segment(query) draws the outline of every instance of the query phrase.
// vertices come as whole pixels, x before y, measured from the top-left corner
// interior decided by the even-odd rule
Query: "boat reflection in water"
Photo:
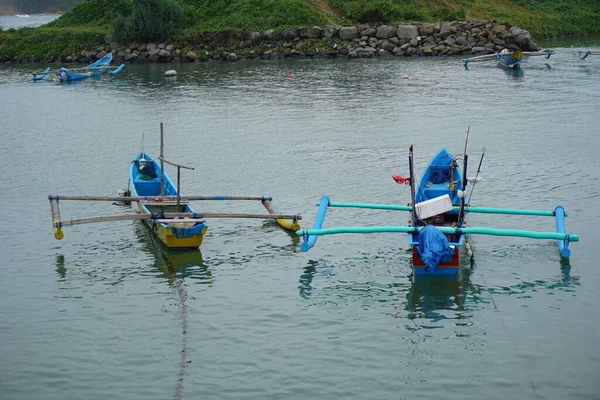
[[[135,227],[136,233],[142,246],[142,250],[153,255],[155,259],[154,266],[164,274],[162,275],[172,283],[172,279],[176,275],[182,278],[188,278],[206,281],[206,283],[212,283],[213,279],[211,272],[204,263],[202,255],[199,249],[180,250],[170,249],[154,238],[148,229],[140,222],[136,222]]]
[[[435,315],[436,310],[451,310],[459,312],[465,310],[465,302],[468,294],[477,289],[470,281],[470,276],[472,272],[470,269],[460,269],[460,276],[439,276],[413,275],[411,286],[406,295],[407,301],[405,308],[408,313],[407,316],[410,319],[422,317],[436,319]],[[474,296],[468,296],[472,299]]]

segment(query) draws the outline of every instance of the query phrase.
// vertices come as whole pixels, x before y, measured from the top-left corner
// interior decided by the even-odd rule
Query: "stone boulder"
[[[187,59],[191,60],[189,61],[194,61],[198,59],[198,55],[193,51],[188,51],[186,54]]]
[[[297,29],[293,28],[284,28],[281,33],[281,37],[286,40],[292,40],[298,37],[298,33]]]
[[[513,27],[510,30],[510,35],[505,38],[506,42],[510,44],[514,44],[522,50],[527,51],[536,51],[538,46],[531,42],[531,36],[528,31]]]
[[[377,28],[375,36],[380,39],[385,39],[390,38],[396,36],[397,30],[398,29],[393,26],[387,25],[382,25]]]
[[[418,36],[419,36],[419,29],[417,26],[413,25],[399,25],[397,29],[397,37],[400,39],[405,39],[409,40]]]
[[[433,35],[433,34],[435,30],[435,24],[427,23],[423,23],[419,28],[419,32],[421,36],[428,36]]]
[[[376,51],[374,48],[370,47],[361,47],[356,49],[356,53],[359,58],[370,58],[374,57]]]
[[[458,30],[456,28],[452,29],[453,27],[450,22],[444,22],[441,26],[439,34],[441,39],[444,40],[448,37],[450,36]]]
[[[337,36],[339,32],[340,28],[333,25],[328,25],[322,28],[322,36],[326,38],[329,38]]]
[[[322,30],[321,28],[317,26],[314,26],[308,30],[308,38],[315,39],[316,39],[320,38],[322,34]]]
[[[357,37],[358,33],[358,30],[356,26],[345,26],[347,27],[342,27],[339,32],[339,35],[342,40],[352,40]]]
[[[268,40],[272,40],[275,39],[276,35],[276,31],[272,29],[268,30],[267,30],[262,33],[262,37],[263,37]]]
[[[377,30],[373,27],[367,27],[367,28],[360,30],[359,35],[361,37],[368,37],[375,36],[377,32]]]

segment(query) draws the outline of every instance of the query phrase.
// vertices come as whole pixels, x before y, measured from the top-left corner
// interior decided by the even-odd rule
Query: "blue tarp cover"
[[[419,243],[417,247],[417,251],[425,265],[425,272],[434,273],[437,265],[441,262],[447,262],[451,261],[454,249],[450,247],[446,236],[432,225],[427,225],[419,234]]]

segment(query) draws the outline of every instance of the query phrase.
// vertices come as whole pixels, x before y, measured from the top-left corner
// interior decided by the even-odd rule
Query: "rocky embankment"
[[[45,61],[58,63],[67,62],[86,63],[100,58],[108,52],[113,52],[114,62],[186,62],[213,61],[235,61],[249,59],[327,58],[332,57],[357,58],[369,58],[379,56],[433,56],[490,54],[506,48],[536,51],[538,46],[532,41],[529,32],[507,23],[499,23],[495,21],[476,21],[460,22],[454,21],[435,24],[429,23],[399,24],[363,24],[347,26],[330,26],[306,28],[287,28],[280,31],[270,30],[262,32],[228,31],[201,34],[191,42],[179,45],[164,43],[146,43],[134,42],[125,47],[116,43],[110,34],[105,39],[106,45],[62,60],[56,58]]]

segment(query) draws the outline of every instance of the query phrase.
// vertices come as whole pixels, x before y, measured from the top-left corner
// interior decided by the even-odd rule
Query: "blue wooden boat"
[[[588,56],[593,55],[600,55],[600,51],[588,50],[586,51],[578,51],[577,54],[579,58],[579,59],[583,60],[587,58]]]
[[[521,68],[526,57],[533,56],[543,56],[547,59],[549,59],[553,53],[553,50],[548,50],[532,52],[524,52],[520,50],[509,51],[508,49],[505,49],[500,52],[462,59],[462,64],[467,70],[469,62],[477,62],[482,61],[495,60],[498,66],[504,68],[514,70]]]
[[[169,161],[164,158],[163,126],[161,122],[160,153],[157,161],[142,149],[130,163],[128,188],[119,190],[118,196],[80,196],[48,195],[55,239],[60,240],[64,237],[62,227],[82,224],[134,220],[143,221],[168,249],[197,249],[201,245],[208,226],[204,220],[208,218],[253,219],[274,220],[281,228],[294,232],[300,229],[299,221],[302,217],[297,214],[278,214],[272,208],[270,196],[238,196],[218,195],[214,196],[202,195],[181,197],[181,169],[195,170]],[[64,200],[119,202],[129,204],[136,203],[140,212],[121,215],[95,216],[77,219],[61,220],[59,202]],[[203,211],[199,214],[190,205],[190,201],[248,201],[259,202],[266,210],[268,214],[209,212]],[[177,182],[175,186],[163,168],[165,163],[177,168]]]
[[[557,206],[554,211],[526,210],[470,206],[469,202],[480,171],[485,150],[481,156],[478,169],[467,195],[467,167],[468,163],[467,145],[465,141],[465,153],[454,157],[444,148],[437,152],[424,170],[417,185],[413,168],[413,145],[409,150],[409,179],[396,175],[392,176],[397,183],[410,184],[411,192],[411,200],[408,205],[334,202],[327,196],[323,196],[318,204],[318,209],[311,229],[299,230],[295,233],[303,238],[300,249],[305,252],[309,251],[316,243],[319,236],[337,234],[408,233],[408,243],[412,256],[413,277],[422,276],[433,276],[446,277],[457,276],[462,265],[461,258],[465,255],[473,262],[473,252],[466,235],[478,234],[556,240],[560,256],[566,260],[570,255],[569,243],[580,241],[577,235],[566,233],[564,223],[566,215],[562,206]],[[360,226],[323,228],[326,212],[330,207],[406,211],[410,214],[407,226]],[[484,227],[467,227],[467,216],[473,213],[554,217],[556,224],[556,232],[539,232],[516,229],[499,229]]]
[[[463,177],[459,165],[458,159],[453,156],[443,147],[432,159],[423,172],[415,191],[414,201],[416,206],[410,211],[409,226],[429,226],[462,227],[466,226],[466,213],[463,206],[466,199],[464,194],[467,182]],[[465,234],[442,234],[428,229],[417,232],[408,232],[408,242],[412,252],[414,270],[415,274],[435,273],[439,275],[448,275],[457,273],[461,258],[461,250],[465,242]],[[437,236],[442,242],[442,249],[436,249],[443,253],[438,256],[429,246],[441,245],[435,241],[432,245],[427,235]],[[443,240],[442,235],[446,238],[447,243]],[[466,163],[462,168],[466,170]]]
[[[112,53],[107,53],[107,54],[93,63],[85,67],[77,68],[70,68],[62,67],[57,70],[53,70],[49,67],[41,73],[37,73],[33,74],[33,80],[35,81],[44,79],[48,73],[56,72],[56,75],[59,81],[66,82],[83,79],[94,76],[98,76],[105,71],[110,75],[118,74],[126,65],[122,64],[116,68],[111,69],[110,64],[112,60]]]
[[[131,196],[148,197],[148,200],[137,201],[139,211],[144,214],[159,216],[170,213],[180,213],[195,214],[195,210],[191,207],[187,201],[175,200],[163,200],[162,196],[178,196],[178,191],[166,173],[163,173],[163,189],[161,194],[161,165],[145,152],[140,152],[132,161],[130,167]],[[206,223],[193,219],[183,219],[179,222],[174,222],[178,219],[173,219],[169,222],[161,222],[161,218],[153,218],[143,220],[148,226],[168,248],[187,249],[199,247],[208,228]]]
[[[498,65],[504,68],[515,69],[520,69],[524,58],[524,54],[521,50],[517,50],[509,53],[509,51],[497,53],[495,54],[497,58]]]

